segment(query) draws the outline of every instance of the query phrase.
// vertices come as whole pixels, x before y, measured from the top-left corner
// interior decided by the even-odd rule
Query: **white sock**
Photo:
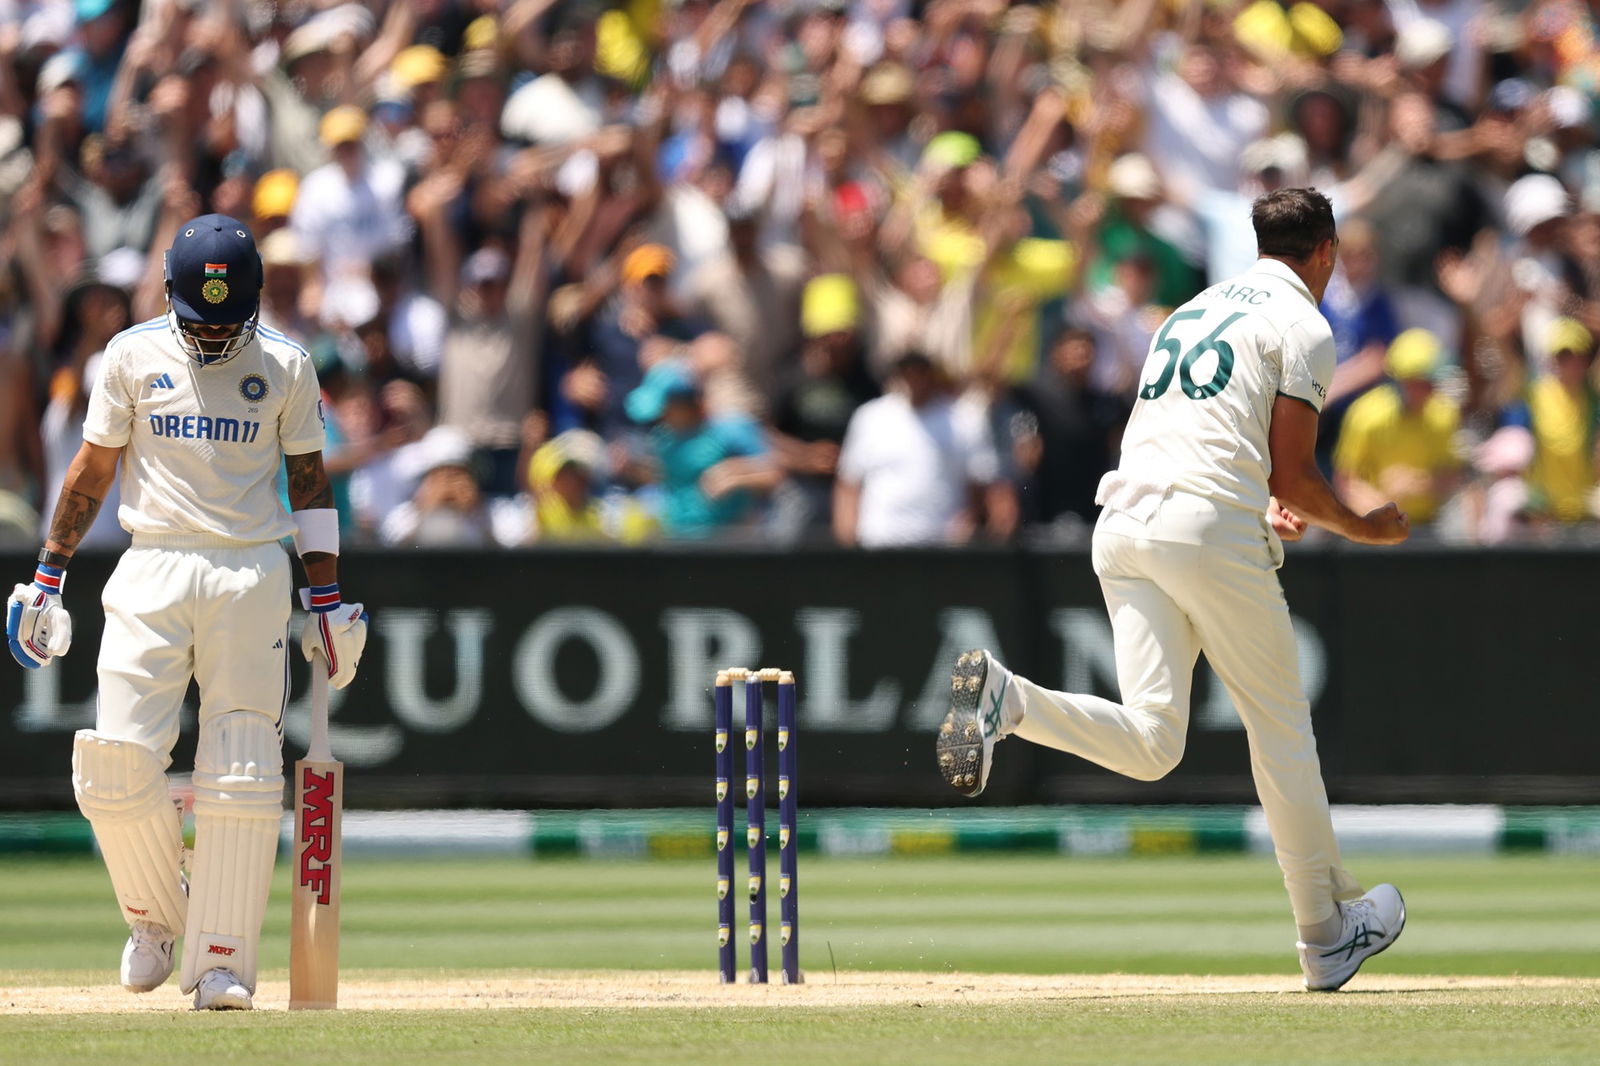
[[[1024,716],[1024,697],[1021,687],[1016,682],[1016,676],[996,662],[996,666],[1004,672],[1007,683],[1002,695],[1000,737],[1004,737],[1013,733],[1020,724]]]

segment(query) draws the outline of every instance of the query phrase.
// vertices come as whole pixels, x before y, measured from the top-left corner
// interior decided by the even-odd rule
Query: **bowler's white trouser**
[[[1334,901],[1360,896],[1362,888],[1341,866],[1297,660],[1297,650],[1287,605],[1276,573],[1282,546],[1260,518],[1192,496],[1171,492],[1147,524],[1121,513],[1104,513],[1093,537],[1093,562],[1113,626],[1121,705],[1095,696],[1053,692],[1017,676],[1015,684],[1022,717],[1013,734],[1038,744],[1067,751],[1134,778],[1153,781],[1173,770],[1183,754],[1189,717],[1193,666],[1201,649],[1227,689],[1247,731],[1253,775],[1298,925],[1316,925],[1335,914]]]

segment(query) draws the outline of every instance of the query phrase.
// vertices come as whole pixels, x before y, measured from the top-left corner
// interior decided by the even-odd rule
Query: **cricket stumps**
[[[716,768],[716,834],[719,976],[723,984],[736,982],[737,948],[732,934],[735,906],[732,888],[735,861],[734,806],[731,785],[734,761],[732,741],[734,684],[745,685],[744,722],[748,921],[750,949],[749,983],[768,982],[767,911],[767,845],[765,800],[764,683],[776,682],[777,698],[781,963],[784,983],[800,983],[798,924],[797,813],[797,706],[795,676],[789,671],[772,668],[756,669],[730,668],[717,672],[714,689],[714,717]]]

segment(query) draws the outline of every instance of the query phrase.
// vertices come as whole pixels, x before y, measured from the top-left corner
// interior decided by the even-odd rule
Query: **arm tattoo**
[[[292,511],[335,507],[334,496],[322,462],[321,451],[296,455],[286,455],[289,497]]]
[[[102,503],[99,499],[71,488],[63,488],[53,517],[47,544],[55,544],[55,550],[70,554],[74,551],[91,526]]]

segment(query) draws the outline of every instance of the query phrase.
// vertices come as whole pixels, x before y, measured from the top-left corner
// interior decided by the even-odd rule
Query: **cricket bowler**
[[[81,449],[71,463],[32,585],[17,585],[7,603],[8,649],[24,668],[42,668],[71,646],[71,621],[61,596],[73,555],[121,466],[119,521],[133,538],[104,589],[105,628],[99,655],[96,729],[76,733],[72,757],[73,790],[105,859],[120,910],[131,930],[121,960],[121,983],[133,993],[161,987],[173,971],[175,937],[184,935],[180,984],[198,1009],[251,1009],[256,983],[258,941],[278,842],[283,790],[282,719],[288,693],[291,567],[280,541],[292,534],[309,580],[308,617],[300,643],[304,656],[323,653],[333,687],[353,680],[368,627],[361,605],[342,602],[337,576],[338,524],[322,459],[324,426],[313,362],[287,336],[257,324],[263,266],[245,224],[213,213],[181,225],[165,260],[168,313],[119,333],[109,344],[89,402]],[[179,711],[192,676],[202,696],[193,780],[196,841],[187,881],[182,870],[181,820],[169,796],[165,773],[179,732]],[[274,486],[284,464],[293,514],[285,514]]]
[[[1338,240],[1329,200],[1312,189],[1281,189],[1258,198],[1251,209],[1259,257],[1252,270],[1206,289],[1167,318],[1152,342],[1117,468],[1103,476],[1096,499],[1103,508],[1093,536],[1092,560],[1112,622],[1121,705],[1092,695],[1053,692],[1009,671],[987,650],[961,655],[954,672],[952,705],[935,744],[940,772],[959,792],[976,796],[986,785],[996,741],[1012,735],[1083,757],[1136,780],[1157,780],[1175,768],[1185,747],[1194,663],[1201,649],[1228,691],[1247,731],[1252,771],[1298,926],[1298,950],[1306,989],[1336,990],[1400,935],[1406,916],[1400,892],[1386,883],[1366,892],[1341,866],[1298,664],[1290,616],[1276,571],[1283,561],[1282,541],[1298,539],[1308,521],[1358,543],[1394,545],[1408,536],[1408,519],[1392,502],[1363,515],[1341,503],[1313,462],[1318,418],[1335,365],[1334,339],[1318,305],[1335,268]]]

